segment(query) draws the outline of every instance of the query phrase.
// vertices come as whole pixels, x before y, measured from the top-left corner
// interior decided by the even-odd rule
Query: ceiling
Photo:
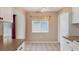
[[[33,11],[33,12],[40,11],[44,9],[46,9],[46,11],[51,11],[55,12],[58,11],[64,7],[24,7],[25,10],[30,12]]]

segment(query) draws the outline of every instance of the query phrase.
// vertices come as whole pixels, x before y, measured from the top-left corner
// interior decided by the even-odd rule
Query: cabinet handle
[[[72,51],[74,51],[73,49]]]
[[[69,44],[69,42],[65,42],[68,44]]]

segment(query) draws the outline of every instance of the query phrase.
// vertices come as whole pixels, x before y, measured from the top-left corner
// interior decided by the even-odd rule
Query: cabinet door
[[[4,18],[3,15],[3,9],[4,8],[0,7],[0,17]]]
[[[73,8],[72,9],[72,23],[79,23],[79,7],[75,7]]]
[[[0,14],[1,12],[0,17],[3,17],[3,20],[11,22],[13,22],[13,9],[10,7],[1,7],[0,10]]]

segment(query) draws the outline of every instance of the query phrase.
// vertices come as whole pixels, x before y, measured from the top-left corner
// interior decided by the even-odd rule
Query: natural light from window
[[[48,20],[32,20],[32,33],[48,33],[49,31],[49,24]]]

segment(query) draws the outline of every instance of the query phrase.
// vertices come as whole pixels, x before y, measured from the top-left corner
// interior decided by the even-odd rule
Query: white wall
[[[16,17],[16,39],[25,39],[25,15],[19,11],[17,10],[15,11]]]

